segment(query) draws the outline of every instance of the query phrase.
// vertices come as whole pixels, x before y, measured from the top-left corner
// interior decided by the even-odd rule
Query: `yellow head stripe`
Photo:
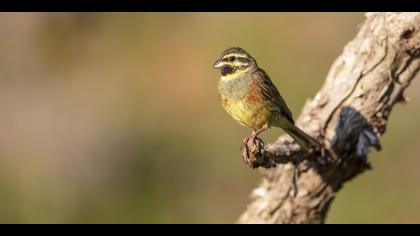
[[[228,58],[234,56],[234,57],[243,58],[248,58],[246,55],[238,53],[230,53],[226,55],[223,57],[223,59]]]

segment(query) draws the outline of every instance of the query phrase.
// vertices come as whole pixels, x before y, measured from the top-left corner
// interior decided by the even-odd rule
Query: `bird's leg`
[[[251,135],[247,137],[242,140],[243,145],[248,156],[249,152],[248,147],[248,142],[250,139],[254,140],[256,135],[257,130],[254,129],[251,134]]]
[[[269,128],[268,123],[265,123],[261,128],[253,131],[250,137],[251,138],[254,140],[258,135]]]
[[[244,138],[243,141],[242,141],[245,146],[250,139],[255,139],[258,130],[256,130],[254,129],[249,137]]]
[[[266,123],[259,129],[254,129],[249,137],[244,138],[242,141],[247,156],[249,155],[249,151],[248,144],[249,140],[253,140],[252,141],[255,145],[255,140],[257,136],[258,135],[262,132],[268,129],[269,127],[270,126]]]

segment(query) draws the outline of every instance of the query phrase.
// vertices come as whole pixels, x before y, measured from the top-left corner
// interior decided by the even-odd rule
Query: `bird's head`
[[[235,74],[239,74],[245,72],[251,72],[257,69],[257,64],[254,58],[248,53],[243,49],[239,47],[232,47],[225,50],[222,54],[220,58],[213,64],[213,68],[220,69],[222,76],[230,75]]]

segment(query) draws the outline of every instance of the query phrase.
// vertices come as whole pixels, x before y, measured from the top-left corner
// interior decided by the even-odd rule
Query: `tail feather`
[[[296,126],[294,125],[291,126],[284,129],[284,131],[290,135],[301,147],[301,148],[305,149],[311,147],[311,146],[315,147],[319,147],[320,145],[318,141],[311,137],[303,131]]]

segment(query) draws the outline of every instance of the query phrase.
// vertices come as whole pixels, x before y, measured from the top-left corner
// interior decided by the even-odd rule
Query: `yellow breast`
[[[257,128],[261,128],[264,124],[268,122],[270,116],[270,112],[266,108],[263,103],[256,101],[251,101],[245,97],[245,98],[238,100],[226,98],[221,95],[221,103],[225,110],[238,122],[242,125],[255,129]]]

